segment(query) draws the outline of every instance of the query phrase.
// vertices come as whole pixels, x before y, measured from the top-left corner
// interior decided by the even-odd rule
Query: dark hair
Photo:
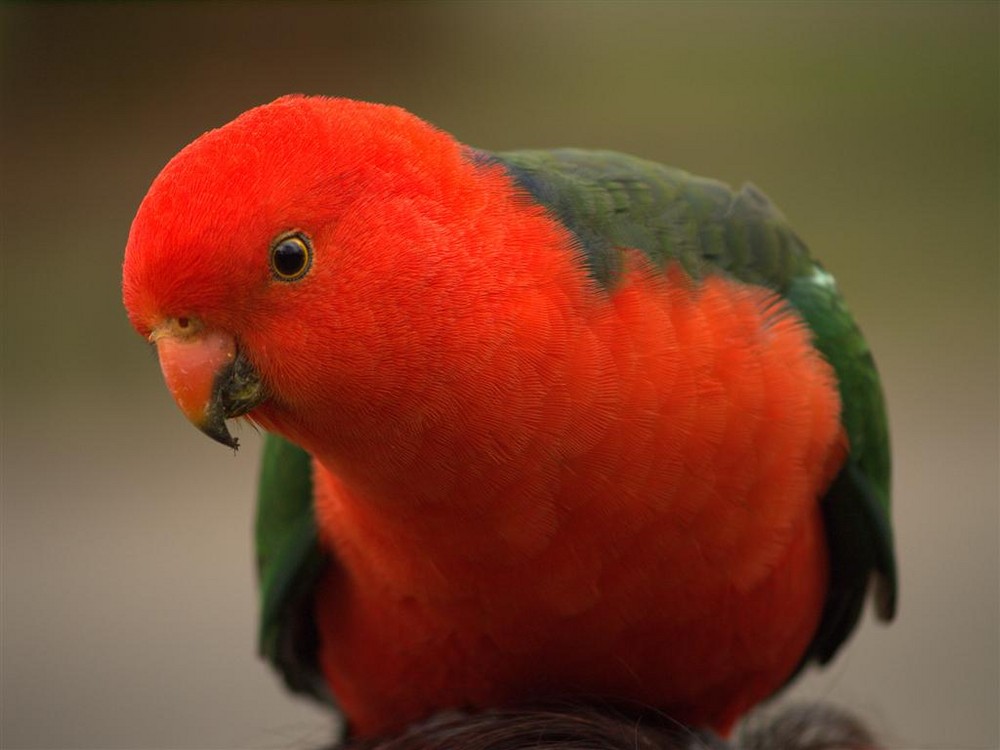
[[[332,750],[877,750],[878,746],[872,736],[858,720],[842,710],[822,704],[802,704],[752,715],[744,724],[734,746],[709,732],[690,730],[654,710],[596,704],[564,703],[521,709],[499,709],[472,713],[446,712],[413,726],[396,736],[379,740],[357,741],[338,746]]]

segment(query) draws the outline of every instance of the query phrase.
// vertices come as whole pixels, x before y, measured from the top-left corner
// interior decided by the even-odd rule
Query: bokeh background
[[[835,701],[858,711],[897,748],[997,748],[998,742],[998,76],[998,3],[597,3],[147,4],[4,3],[0,10],[2,33],[2,745],[6,748],[310,748],[329,740],[333,726],[321,712],[287,696],[254,651],[255,605],[250,532],[257,438],[244,430],[246,449],[236,456],[190,429],[170,400],[148,347],[130,330],[120,303],[120,262],[131,218],[151,179],[171,155],[201,132],[286,92],[320,93],[401,104],[478,147],[575,146],[625,150],[734,183],[752,180],[776,201],[839,280],[878,357],[887,390],[895,448],[895,516],[902,576],[900,617],[889,629],[869,621],[829,670],[812,672],[786,695]]]

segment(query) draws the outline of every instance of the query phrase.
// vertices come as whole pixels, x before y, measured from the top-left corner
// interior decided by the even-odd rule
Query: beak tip
[[[237,437],[232,436],[227,427],[225,421],[217,412],[214,418],[209,418],[197,425],[202,432],[214,440],[236,451],[239,449],[239,441]]]

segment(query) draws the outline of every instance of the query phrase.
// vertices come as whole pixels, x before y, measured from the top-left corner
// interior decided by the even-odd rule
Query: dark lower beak
[[[261,379],[250,363],[241,353],[234,360],[217,374],[213,384],[210,403],[201,424],[196,425],[207,435],[215,440],[238,451],[239,440],[232,436],[226,424],[226,420],[244,416],[265,400],[265,393]]]
[[[185,416],[203,432],[215,440],[234,449],[238,449],[238,440],[231,435],[225,420],[245,415],[265,400],[266,394],[261,378],[243,354],[238,351],[233,337],[220,331],[202,331],[193,335],[182,336],[162,335],[155,338],[161,367],[168,387]]]

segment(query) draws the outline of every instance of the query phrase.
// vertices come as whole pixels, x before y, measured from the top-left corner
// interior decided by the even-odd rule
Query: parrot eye
[[[311,266],[312,256],[312,248],[308,237],[299,231],[281,235],[272,243],[270,255],[270,264],[274,276],[281,281],[295,281],[305,276]]]

